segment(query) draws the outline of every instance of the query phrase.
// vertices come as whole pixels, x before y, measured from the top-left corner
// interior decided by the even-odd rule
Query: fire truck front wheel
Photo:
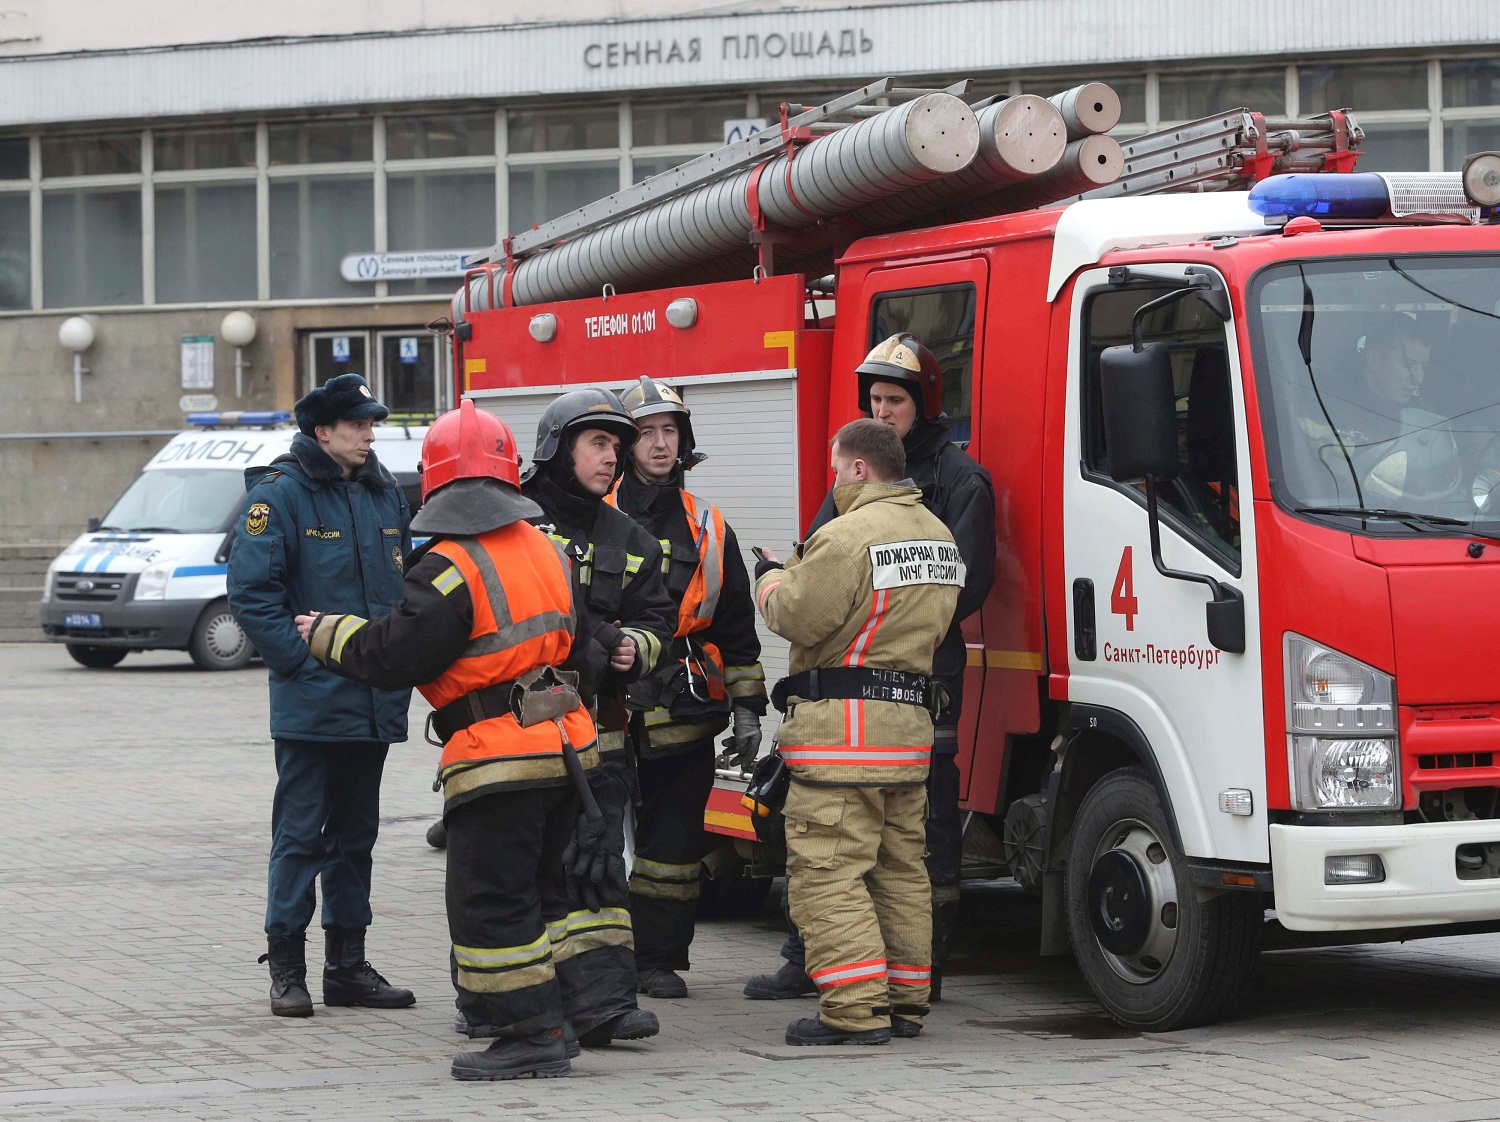
[[[1065,880],[1070,936],[1074,955],[1096,997],[1114,1019],[1126,1027],[1153,1032],[1170,1031],[1216,1021],[1234,1013],[1245,1000],[1257,961],[1264,903],[1259,894],[1231,892],[1201,900],[1196,894],[1181,853],[1177,851],[1162,803],[1147,772],[1135,767],[1113,771],[1099,780],[1084,798],[1072,826]]]

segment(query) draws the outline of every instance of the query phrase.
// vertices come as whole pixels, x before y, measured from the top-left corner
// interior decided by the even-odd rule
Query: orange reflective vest
[[[698,555],[698,564],[680,603],[676,637],[683,637],[705,629],[712,624],[723,587],[724,565],[725,521],[720,511],[711,504],[701,501],[685,489],[679,489],[688,524]],[[618,509],[619,480],[604,500]],[[663,541],[664,565],[670,565],[671,551],[669,541]]]
[[[451,561],[469,587],[475,616],[466,650],[438,678],[418,689],[438,709],[475,690],[508,681],[544,665],[561,666],[571,650],[575,621],[568,565],[544,533],[520,521],[472,538],[441,539],[431,549]],[[551,721],[523,729],[514,715],[508,713],[478,722],[454,734],[444,745],[438,773],[448,806],[497,788],[567,783],[560,731]],[[563,729],[587,770],[597,765],[596,729],[587,709],[580,708],[563,717]]]

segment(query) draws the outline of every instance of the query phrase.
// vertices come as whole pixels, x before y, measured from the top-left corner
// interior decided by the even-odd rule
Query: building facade
[[[1362,170],[1454,170],[1467,152],[1500,148],[1500,6],[1489,0],[1260,0],[943,0],[894,4],[708,5],[690,0],[570,4],[573,23],[535,23],[514,0],[475,3],[437,25],[413,24],[407,3],[307,6],[278,1],[209,15],[181,1],[120,3],[86,20],[67,17],[76,4],[35,1],[0,15],[0,471],[29,482],[0,501],[0,543],[66,540],[106,507],[191,408],[286,408],[313,384],[346,370],[363,373],[394,410],[415,415],[450,407],[446,351],[425,325],[446,315],[461,256],[721,144],[728,129],[775,118],[780,101],[813,102],[889,73],[928,87],[971,76],[976,94],[1059,91],[1084,79],[1108,80],[1122,96],[1122,138],[1238,105],[1294,117],[1352,105],[1367,133]],[[79,359],[59,341],[59,325],[75,315],[89,319],[95,340]],[[238,310],[254,318],[254,340],[237,349],[224,338],[223,317]]]

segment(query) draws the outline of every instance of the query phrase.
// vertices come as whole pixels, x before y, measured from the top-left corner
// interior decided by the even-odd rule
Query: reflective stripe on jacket
[[[812,535],[783,569],[768,569],[756,583],[756,601],[771,630],[791,641],[790,672],[795,674],[816,668],[861,667],[930,675],[935,651],[949,627],[966,574],[951,533],[922,505],[920,490],[908,484],[864,482],[838,485],[833,493],[840,514]],[[925,708],[903,703],[837,698],[805,702],[792,695],[779,735],[781,752],[794,777],[803,782],[889,786],[920,783],[926,778],[933,741],[933,719]]]
[[[474,618],[469,641],[461,656],[419,692],[437,709],[483,687],[501,683],[545,665],[561,666],[571,649],[574,617],[570,579],[565,561],[545,535],[526,523],[515,523],[473,538],[441,539],[430,550],[451,561],[470,591]],[[444,745],[439,770],[446,800],[470,796],[481,789],[534,784],[566,778],[560,733],[551,721],[523,729],[513,714],[482,720],[454,734]],[[580,708],[563,717],[563,729],[587,768],[597,763],[595,726],[586,709]]]

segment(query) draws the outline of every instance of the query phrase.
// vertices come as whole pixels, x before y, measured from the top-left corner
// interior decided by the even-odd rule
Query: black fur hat
[[[295,404],[295,416],[299,429],[309,436],[315,436],[315,428],[320,425],[333,425],[339,420],[385,419],[391,411],[375,398],[364,378],[357,374],[348,373],[331,378],[322,386],[311,391]]]

